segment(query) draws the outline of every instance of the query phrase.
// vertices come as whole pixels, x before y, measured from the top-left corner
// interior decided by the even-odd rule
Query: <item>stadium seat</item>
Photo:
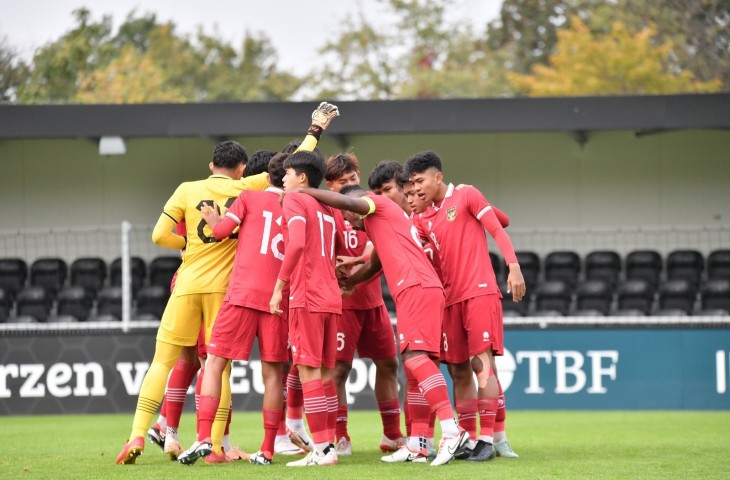
[[[651,316],[660,317],[684,317],[688,316],[688,312],[682,309],[678,308],[659,308],[651,313]]]
[[[652,288],[647,280],[638,278],[624,280],[618,287],[617,292],[617,306],[618,310],[624,310],[629,309],[642,311],[644,315],[650,313],[653,303],[654,293]]]
[[[725,279],[730,280],[730,249],[723,249],[721,250],[715,250],[710,253],[707,260],[707,275],[708,279]]]
[[[0,288],[0,323],[6,322],[10,316],[12,306],[12,302],[7,294],[3,288]]]
[[[489,254],[493,270],[495,274],[497,281],[500,282],[506,279],[506,266],[503,260],[500,256],[493,252],[489,252]]]
[[[718,279],[711,279],[706,282],[701,291],[701,307],[703,310],[712,309],[722,309],[730,313],[730,279]]]
[[[382,293],[385,305],[388,311],[393,315],[395,315],[396,311],[395,307],[395,303],[392,297],[388,286],[385,280],[385,276],[381,274],[381,281]]]
[[[669,279],[661,284],[659,291],[659,309],[679,309],[685,311],[688,315],[693,311],[696,298],[696,290],[692,283],[688,280],[683,278]]]
[[[137,314],[141,315],[145,314],[149,314],[153,316],[157,319],[161,319],[164,310],[170,295],[170,289],[157,285],[150,285],[148,286],[144,286],[137,292]]]
[[[520,317],[524,316],[522,315],[518,312],[514,310],[504,310],[503,308],[503,317]]]
[[[723,309],[701,309],[692,315],[700,317],[704,316],[715,317],[722,317],[730,315],[730,311]]]
[[[107,265],[103,259],[96,257],[87,257],[77,259],[70,265],[70,282],[72,286],[79,286],[84,288],[94,296],[105,284],[107,273]]]
[[[705,262],[703,255],[699,251],[693,250],[676,250],[669,253],[666,260],[667,279],[685,279],[689,281],[695,289],[699,286],[703,273]]]
[[[605,316],[605,313],[599,310],[591,309],[578,309],[580,310],[575,310],[570,313],[570,316],[577,317],[601,317]]]
[[[562,280],[543,280],[538,286],[535,293],[536,299],[536,310],[541,311],[546,311],[553,310],[558,312],[562,315],[567,315],[570,307],[571,299],[571,292],[567,283]]]
[[[534,292],[540,278],[541,266],[539,257],[535,252],[529,251],[516,251],[517,260],[520,265],[520,270],[523,275],[527,289],[527,295],[531,296]]]
[[[29,286],[24,288],[18,293],[16,298],[17,312],[17,316],[26,316],[34,318],[37,322],[46,322],[50,314],[52,307],[52,297],[48,291],[42,286]]]
[[[69,286],[62,289],[57,296],[57,314],[60,316],[69,316],[73,317],[78,321],[86,321],[90,316],[93,304],[93,295],[89,290],[82,286]]]
[[[656,290],[663,268],[661,255],[657,252],[652,250],[639,250],[628,253],[625,262],[626,279],[641,279],[646,280],[653,293]]]
[[[607,281],[612,289],[616,286],[619,280],[621,271],[621,259],[619,254],[614,251],[593,251],[588,254],[585,259],[585,278],[591,280],[598,279]]]
[[[97,314],[100,316],[110,316],[117,320],[121,320],[122,316],[122,287],[118,286],[109,286],[101,288],[97,296]]]
[[[618,309],[613,311],[609,313],[609,316],[620,317],[642,317],[647,315],[643,310],[627,308],[628,309]]]
[[[516,314],[511,316],[523,316],[527,314],[528,310],[529,302],[528,298],[524,298],[519,302],[515,303],[512,298],[512,294],[507,292],[507,287],[506,282],[501,282],[499,285],[502,296],[502,304],[503,316],[508,316],[507,312]]]
[[[25,286],[28,274],[28,266],[24,260],[17,258],[2,258],[0,261],[0,288],[4,289],[7,298],[12,302],[15,298],[18,292]]]
[[[608,314],[610,310],[613,297],[613,291],[611,286],[606,279],[588,279],[578,283],[575,291],[576,295],[576,308],[579,310],[595,310],[599,311],[604,315]]]
[[[141,257],[131,257],[130,262],[131,266],[132,288],[134,294],[144,285],[147,271],[145,262]],[[113,286],[122,286],[122,262],[121,258],[117,258],[110,264],[110,284]]]
[[[562,280],[572,289],[577,282],[580,273],[581,265],[581,261],[579,256],[576,252],[570,251],[558,251],[549,253],[546,257],[544,264],[545,280]]]
[[[171,284],[172,278],[182,262],[181,256],[161,256],[152,260],[149,267],[149,285],[158,285],[169,289]]]
[[[61,290],[65,283],[67,276],[67,265],[65,261],[59,258],[41,258],[32,263],[30,269],[30,285],[44,287],[49,295],[54,296]]]

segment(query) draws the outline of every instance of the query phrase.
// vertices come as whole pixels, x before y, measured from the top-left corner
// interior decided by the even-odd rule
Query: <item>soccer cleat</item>
[[[214,451],[210,451],[212,452],[205,457],[205,464],[213,464],[232,463],[234,460],[228,457],[226,453],[222,452],[223,453],[217,453]]]
[[[507,440],[502,440],[502,441],[495,443],[494,446],[497,456],[508,458],[519,458],[519,455],[514,452],[511,447]]]
[[[178,456],[177,461],[182,464],[187,465],[193,465],[199,458],[208,456],[212,453],[213,449],[212,443],[209,441],[203,440],[205,441],[197,441],[189,448],[180,455]]]
[[[184,450],[178,440],[171,435],[167,435],[165,439],[164,447],[163,452],[173,461],[177,460],[180,455],[184,452]]]
[[[338,456],[341,455],[347,456],[352,454],[352,449],[350,440],[346,437],[343,436],[337,441],[335,450]]]
[[[126,443],[122,451],[116,459],[116,464],[125,465],[134,464],[137,457],[143,453],[144,449],[144,439],[141,435],[132,439]]]
[[[428,459],[428,452],[425,448],[419,451],[412,451],[407,446],[403,446],[390,455],[381,457],[381,461],[388,463],[408,462],[417,463],[426,463]]]
[[[438,452],[435,458],[430,465],[433,466],[438,466],[446,464],[452,460],[463,448],[469,442],[469,435],[467,431],[461,430],[458,435],[451,437],[444,437],[440,440]]]
[[[244,461],[249,460],[249,455],[237,447],[234,447],[226,452],[226,456],[230,459],[234,461],[238,460],[242,460]]]
[[[406,439],[402,437],[394,440],[387,437],[387,436],[383,435],[380,444],[379,449],[380,447],[381,452],[385,453],[390,452],[394,452],[406,444]]]
[[[293,430],[287,428],[287,432],[292,443],[293,443],[302,449],[306,451],[312,451],[312,441],[305,429],[301,429]]]
[[[464,446],[461,451],[454,456],[454,459],[461,460],[466,460],[471,456],[473,448],[476,446],[477,442],[473,440],[469,440]]]
[[[164,429],[163,430],[157,422],[148,430],[146,437],[152,443],[156,445],[164,452],[165,442],[165,437],[166,437]]]
[[[298,467],[321,466],[325,466],[334,465],[338,463],[334,447],[329,445],[326,449],[326,453],[313,450],[306,456],[300,460],[289,462],[285,465],[288,467]]]
[[[296,445],[287,437],[287,438],[276,442],[274,448],[275,454],[288,455],[294,455],[303,454],[307,452],[300,447]]]
[[[268,457],[261,451],[257,451],[249,457],[248,461],[252,464],[257,465],[264,465],[264,466],[272,464],[272,459]]]
[[[492,444],[482,440],[478,440],[475,447],[471,451],[471,455],[465,460],[474,462],[483,461],[487,461],[492,460],[496,457],[496,453],[493,445]]]

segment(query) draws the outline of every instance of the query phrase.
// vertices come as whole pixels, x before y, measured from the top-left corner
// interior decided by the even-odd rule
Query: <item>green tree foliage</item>
[[[18,58],[18,54],[8,43],[6,37],[0,37],[0,103],[10,102],[15,101],[18,88],[26,82],[30,74],[28,66]]]
[[[89,10],[81,9],[74,12],[76,26],[59,39],[40,49],[35,55],[33,74],[19,94],[21,101],[32,103],[76,102],[83,103],[193,102],[202,101],[263,100],[285,100],[290,98],[302,84],[301,80],[287,73],[279,72],[276,67],[276,53],[267,38],[247,33],[239,50],[214,35],[208,35],[201,31],[191,37],[177,33],[174,23],[159,23],[153,14],[138,16],[132,11],[114,35],[111,18],[105,16],[99,22],[92,21]]]
[[[615,22],[610,32],[606,34],[594,34],[578,16],[571,18],[571,28],[558,31],[558,40],[554,54],[549,57],[549,67],[538,63],[532,67],[533,75],[511,73],[507,75],[518,90],[533,96],[592,95],[613,94],[665,94],[687,92],[709,92],[718,91],[721,85],[719,79],[707,82],[699,81],[689,70],[675,71],[670,68],[672,47],[670,43],[654,44],[655,28],[651,25],[637,33],[632,33],[620,22]]]

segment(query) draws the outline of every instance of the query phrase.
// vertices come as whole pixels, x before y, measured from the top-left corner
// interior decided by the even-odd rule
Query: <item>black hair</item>
[[[276,152],[268,150],[256,150],[250,157],[246,165],[243,177],[246,177],[266,172],[268,167],[269,162]]]
[[[403,170],[397,174],[395,178],[396,185],[397,185],[399,189],[403,190],[406,184],[410,183],[410,178],[408,174],[407,174],[405,170]]]
[[[283,188],[283,178],[286,172],[284,164],[290,155],[286,153],[276,153],[270,160],[268,164],[269,181],[271,185],[279,188]]]
[[[247,163],[248,157],[245,148],[235,141],[228,140],[219,143],[215,146],[213,156],[213,163],[215,167],[222,168],[233,169],[238,167],[239,165]]]
[[[343,195],[346,195],[351,192],[358,191],[364,193],[366,193],[364,189],[359,185],[346,185],[341,189],[339,193]]]
[[[304,173],[307,176],[308,186],[315,188],[319,188],[323,180],[326,168],[323,155],[308,151],[298,151],[289,156],[284,163],[284,169],[293,168],[297,175]]]
[[[299,147],[301,144],[301,140],[296,139],[298,140],[293,140],[288,143],[284,147],[281,151],[283,153],[293,154]]]
[[[397,184],[397,176],[403,172],[403,166],[394,161],[383,160],[377,163],[370,175],[368,179],[368,185],[371,190],[381,188],[383,185],[391,180],[396,180]]]
[[[430,168],[434,168],[440,172],[442,172],[442,163],[439,155],[432,151],[423,151],[415,154],[405,162],[405,170],[409,176],[419,173],[423,173]]]

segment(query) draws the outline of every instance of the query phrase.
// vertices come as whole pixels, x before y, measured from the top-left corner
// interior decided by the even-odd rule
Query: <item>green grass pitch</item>
[[[111,415],[0,417],[0,430],[3,434],[3,447],[0,451],[0,478],[37,479],[203,479],[207,480],[239,478],[272,479],[440,479],[565,479],[684,478],[701,479],[730,478],[730,412],[639,411],[635,412],[558,412],[520,411],[508,412],[507,425],[510,442],[521,457],[517,459],[499,459],[481,464],[457,461],[439,468],[416,464],[383,464],[377,447],[381,432],[378,412],[351,412],[349,426],[355,453],[349,457],[341,457],[339,466],[296,469],[283,466],[292,457],[276,456],[271,467],[254,466],[244,462],[222,465],[206,465],[202,460],[193,466],[184,466],[168,460],[157,447],[147,443],[145,452],[133,466],[117,466],[114,462],[131,427],[132,414]],[[262,437],[261,416],[257,413],[233,412],[232,441],[248,452],[257,451]],[[194,417],[186,411],[181,427],[181,441],[187,446],[194,438]]]

